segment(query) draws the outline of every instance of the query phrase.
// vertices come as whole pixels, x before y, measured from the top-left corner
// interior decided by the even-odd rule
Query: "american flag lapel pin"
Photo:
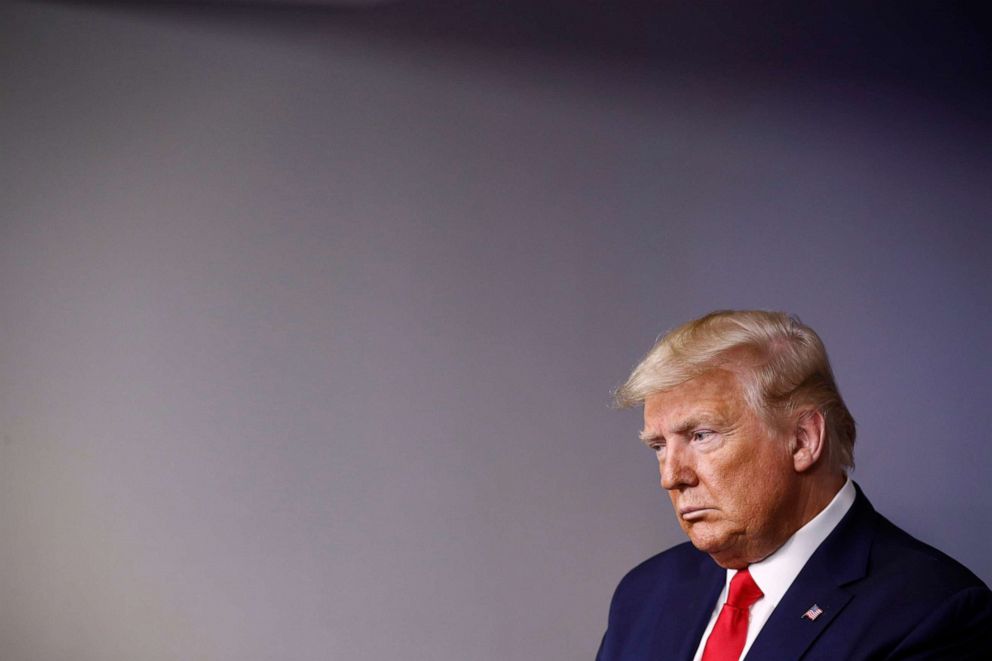
[[[813,604],[801,617],[810,621],[814,621],[824,612],[817,604]]]

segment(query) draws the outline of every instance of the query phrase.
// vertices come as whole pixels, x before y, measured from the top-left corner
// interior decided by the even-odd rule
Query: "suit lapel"
[[[811,557],[766,622],[747,655],[751,659],[777,658],[800,659],[813,642],[827,629],[853,595],[842,586],[865,577],[877,519],[873,508],[856,484],[857,496],[851,509]],[[814,605],[824,612],[812,619],[803,616]]]
[[[718,566],[707,556],[707,563],[701,589],[688,586],[685,593],[689,598],[677,607],[685,612],[685,617],[679,620],[682,625],[671,639],[678,642],[674,657],[664,656],[658,658],[672,658],[687,661],[691,661],[694,655],[726,580],[726,571]]]
[[[812,585],[798,586],[794,584],[779,603],[772,615],[766,623],[748,653],[747,658],[752,659],[780,658],[785,659],[800,659],[809,647],[824,630],[830,625],[834,618],[851,599],[851,595],[841,588]],[[811,620],[802,615],[814,605],[822,610],[822,614]]]

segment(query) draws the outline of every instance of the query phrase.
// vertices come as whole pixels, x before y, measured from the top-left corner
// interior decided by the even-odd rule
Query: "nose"
[[[679,489],[696,485],[698,481],[694,469],[691,455],[692,451],[681,443],[675,442],[670,442],[665,450],[664,456],[659,457],[660,486],[667,490]]]

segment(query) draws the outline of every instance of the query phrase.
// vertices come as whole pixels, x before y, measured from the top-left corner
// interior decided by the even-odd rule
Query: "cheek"
[[[760,481],[754,479],[754,475],[747,471],[738,471],[724,481],[719,490],[727,504],[728,509],[740,518],[748,518],[750,513],[754,509],[758,495],[757,491],[762,488]]]
[[[750,476],[739,484],[737,488],[740,495],[742,514],[752,521],[757,521],[764,525],[772,522],[777,513],[789,501],[789,468],[778,456],[774,458],[765,457],[765,461],[757,462],[753,465]]]
[[[718,467],[713,465],[708,484],[711,493],[719,498],[726,512],[741,521],[764,517],[772,507],[773,503],[780,501],[784,490],[784,481],[781,476],[784,466],[781,454],[751,452],[730,457]]]

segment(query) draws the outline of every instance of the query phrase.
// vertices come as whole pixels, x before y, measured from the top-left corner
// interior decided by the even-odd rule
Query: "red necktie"
[[[706,643],[701,661],[738,661],[746,641],[749,618],[749,609],[763,594],[746,568],[737,572],[730,582],[728,598],[722,609]]]

